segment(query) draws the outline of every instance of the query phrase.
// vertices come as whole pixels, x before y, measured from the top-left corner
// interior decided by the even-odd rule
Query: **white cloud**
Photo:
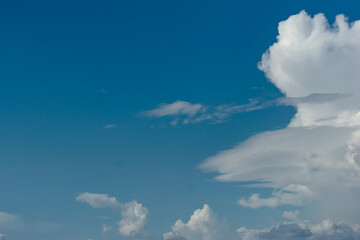
[[[106,125],[102,128],[106,129],[115,128],[116,126],[116,124],[109,124],[107,125]]]
[[[147,222],[149,212],[147,208],[140,203],[133,201],[126,203],[119,203],[115,197],[111,197],[107,194],[102,194],[90,193],[86,192],[82,193],[76,197],[76,201],[87,203],[94,208],[103,208],[110,207],[121,210],[121,214],[122,218],[118,223],[119,229],[120,234],[131,238],[135,238],[142,237],[146,235],[143,230]],[[112,227],[104,224],[102,228],[104,233],[111,231]]]
[[[174,126],[180,123],[183,124],[192,124],[201,122],[205,121],[209,121],[213,123],[218,123],[223,121],[233,114],[243,112],[251,111],[263,108],[264,106],[258,100],[254,99],[249,99],[249,103],[243,105],[227,104],[216,106],[205,106],[201,104],[193,104],[189,102],[179,100],[173,103],[169,104],[163,104],[159,107],[155,109],[148,111],[143,112],[142,114],[149,117],[156,117],[158,118],[168,116],[176,117],[169,123]],[[270,102],[264,105],[276,104],[278,103],[270,103]]]
[[[276,41],[263,56],[259,68],[265,72],[267,77],[284,93],[285,97],[278,100],[278,104],[290,104],[296,106],[297,112],[288,127],[281,130],[261,133],[250,138],[234,148],[220,153],[206,160],[200,167],[205,171],[219,172],[218,181],[254,181],[260,183],[256,186],[269,187],[276,189],[270,198],[260,198],[258,194],[239,201],[242,205],[252,207],[267,206],[272,207],[282,204],[301,205],[308,201],[314,217],[325,216],[340,220],[345,219],[359,221],[360,179],[360,69],[358,65],[360,61],[360,20],[349,24],[343,15],[338,15],[333,26],[329,25],[324,15],[320,14],[311,17],[303,11],[279,24],[279,34]],[[291,185],[307,187],[311,195],[298,194],[288,195],[288,200],[274,193],[281,192],[286,193],[285,188]]]
[[[236,233],[230,229],[226,220],[218,218],[218,217],[206,203],[201,210],[200,208],[194,212],[189,221],[185,224],[182,220],[178,220],[172,227],[172,232],[167,233],[163,235],[164,240],[202,240],[236,239]]]
[[[92,207],[97,208],[114,207],[118,207],[121,205],[120,204],[115,197],[109,197],[109,195],[105,194],[100,194],[92,193],[84,192],[86,193],[82,193],[76,197],[76,201],[87,203]]]
[[[279,31],[278,40],[263,56],[259,68],[264,71],[269,79],[289,98],[303,98],[312,94],[337,94],[346,96],[333,101],[325,101],[317,103],[299,102],[297,106],[297,115],[292,121],[291,126],[360,126],[359,112],[360,108],[358,103],[360,99],[359,84],[360,69],[358,65],[360,58],[360,20],[349,24],[343,15],[338,15],[332,28],[323,14],[318,14],[311,18],[306,12],[302,11],[279,24]]]
[[[282,215],[282,217],[292,220],[297,220],[298,218],[298,216],[300,212],[297,210],[293,211],[284,211]]]
[[[146,223],[149,212],[147,208],[145,208],[142,204],[135,201],[133,201],[128,203],[122,204],[122,208],[121,212],[122,218],[120,222],[118,223],[119,227],[119,233],[122,235],[130,237],[136,237],[140,234],[141,234]]]
[[[158,108],[144,112],[142,113],[150,117],[162,117],[167,116],[186,115],[190,117],[191,117],[204,110],[205,110],[203,105],[199,104],[194,104],[184,101],[182,101],[178,100],[173,103],[169,104],[161,104]]]
[[[241,198],[238,202],[241,205],[245,207],[256,208],[264,206],[267,207],[276,207],[283,204],[287,205],[302,206],[304,201],[309,198],[312,194],[307,186],[291,184],[283,189],[274,191],[271,198],[260,198],[258,194],[254,194],[248,199]]]
[[[297,222],[285,222],[263,229],[248,229],[244,227],[241,227],[236,230],[231,229],[225,219],[220,219],[211,209],[206,203],[203,208],[195,211],[187,223],[179,220],[172,226],[172,231],[164,234],[163,237],[164,240],[217,240],[221,239],[234,240],[276,240],[280,239],[293,240],[297,240],[301,239],[308,240],[356,240],[360,239],[360,226],[356,224],[355,225],[351,225],[344,223],[335,223],[327,218],[318,224],[314,224],[308,221],[302,221],[297,219],[298,211],[288,212],[285,215],[296,218]]]

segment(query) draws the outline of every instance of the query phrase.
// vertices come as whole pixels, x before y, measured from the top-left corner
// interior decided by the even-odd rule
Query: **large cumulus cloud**
[[[287,128],[276,131],[265,132],[252,137],[234,148],[220,153],[206,160],[200,167],[205,171],[212,171],[220,173],[216,178],[221,181],[257,181],[259,186],[274,188],[273,195],[265,197],[255,193],[248,198],[243,197],[238,201],[241,205],[254,208],[263,206],[274,207],[283,204],[299,206],[307,204],[315,209],[314,214],[340,219],[360,220],[358,213],[360,209],[358,202],[360,198],[360,64],[360,21],[349,23],[343,15],[338,15],[334,24],[330,25],[323,14],[318,14],[312,17],[303,11],[279,24],[277,40],[262,57],[259,67],[267,77],[285,96],[280,102],[295,105],[297,112]]]
[[[182,220],[178,220],[172,227],[172,231],[163,235],[163,240],[217,240],[221,239],[236,240],[280,240],[278,239],[288,240],[356,240],[360,239],[360,225],[351,225],[344,223],[335,223],[329,219],[326,219],[317,224],[310,223],[309,221],[285,222],[263,229],[246,229],[244,226],[236,230],[231,229],[226,220],[221,218],[211,209],[209,205],[205,204],[204,207],[195,211],[188,222],[184,223]]]
[[[226,220],[218,217],[212,210],[209,205],[205,204],[202,209],[197,209],[190,218],[190,219],[186,224],[182,220],[178,220],[172,227],[172,232],[164,234],[164,240],[201,240],[199,239],[208,240],[212,240],[227,239],[229,240],[234,239],[238,239],[235,232],[231,230]]]

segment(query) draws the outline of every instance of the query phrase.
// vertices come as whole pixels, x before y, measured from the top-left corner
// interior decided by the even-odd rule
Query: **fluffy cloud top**
[[[119,229],[119,233],[124,236],[130,237],[132,238],[141,236],[141,235],[146,224],[149,212],[147,208],[140,203],[133,201],[126,203],[119,203],[115,197],[111,197],[107,194],[102,194],[90,193],[86,192],[82,193],[76,197],[76,201],[84,202],[88,204],[94,208],[103,208],[110,207],[120,209],[122,218],[118,223]],[[102,229],[104,233],[111,231],[112,227],[104,224]]]
[[[142,233],[142,231],[147,221],[147,218],[149,213],[148,209],[143,206],[142,204],[135,201],[131,201],[133,202],[126,203],[121,205],[122,211],[121,209],[122,220],[118,223],[119,227],[119,233],[122,235],[130,237],[135,237]]]
[[[173,226],[172,231],[163,235],[163,240],[216,240],[223,239],[246,240],[277,240],[281,239],[292,240],[297,240],[301,239],[306,240],[356,240],[360,239],[360,225],[350,225],[343,223],[339,223],[337,224],[328,219],[324,220],[318,224],[313,224],[309,222],[284,222],[274,226],[264,229],[247,229],[243,226],[236,231],[230,228],[226,221],[226,220],[218,218],[211,208],[206,203],[203,208],[195,211],[186,224],[179,219]],[[287,212],[291,215],[297,217],[298,212]]]
[[[267,77],[289,98],[302,98],[314,94],[339,94],[347,96],[336,101],[325,101],[317,103],[298,102],[297,107],[297,115],[292,121],[292,126],[359,126],[360,122],[359,114],[360,86],[359,82],[360,70],[358,63],[360,59],[360,20],[349,24],[343,15],[338,15],[334,24],[331,27],[323,14],[317,14],[312,18],[304,10],[279,24],[279,31],[278,40],[263,56],[259,68],[265,72]]]
[[[76,201],[87,203],[92,207],[97,208],[114,207],[118,207],[121,205],[120,204],[115,197],[109,197],[109,195],[105,194],[100,194],[92,193],[84,192],[86,193],[82,193],[76,197]]]
[[[253,181],[258,182],[257,186],[275,188],[271,197],[263,198],[256,194],[238,201],[241,205],[253,208],[263,206],[274,207],[281,204],[302,205],[306,202],[311,202],[314,207],[313,213],[338,219],[360,220],[360,216],[356,213],[360,211],[358,201],[360,197],[360,69],[360,20],[349,24],[343,15],[338,15],[332,27],[322,13],[312,17],[303,11],[279,23],[279,34],[276,41],[262,57],[259,67],[274,84],[284,93],[285,98],[279,99],[279,103],[295,105],[297,112],[288,127],[281,130],[261,133],[250,138],[234,148],[220,153],[206,160],[200,166],[204,171],[219,172],[218,181]],[[302,186],[307,192],[287,191],[288,186]],[[343,205],[339,211],[339,202]]]
[[[203,240],[236,239],[236,234],[232,231],[228,225],[226,220],[217,218],[217,216],[207,204],[205,204],[202,209],[199,209],[194,212],[189,221],[185,224],[182,220],[178,220],[172,227],[172,232],[167,233],[163,235],[164,239],[165,240]]]

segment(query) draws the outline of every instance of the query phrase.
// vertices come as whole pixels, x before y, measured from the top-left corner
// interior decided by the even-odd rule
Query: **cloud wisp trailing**
[[[284,204],[298,206],[305,205],[312,209],[313,215],[330,217],[336,220],[348,220],[359,221],[360,217],[357,213],[360,209],[358,202],[360,198],[360,71],[358,64],[360,60],[360,20],[349,24],[343,15],[338,15],[334,24],[330,25],[323,14],[318,14],[312,17],[303,11],[279,23],[277,40],[262,57],[259,67],[273,84],[278,87],[285,97],[277,100],[278,104],[295,106],[297,111],[287,128],[258,134],[241,143],[232,149],[224,151],[204,161],[199,167],[206,172],[218,172],[216,179],[220,181],[239,182],[254,181],[258,183],[251,186],[274,188],[273,195],[263,198],[256,193],[248,198],[244,197],[239,200],[240,205],[253,208],[265,206],[274,207]],[[343,203],[340,209],[338,203]]]
[[[251,111],[260,109],[265,106],[258,101],[260,100],[253,99],[249,99],[249,103],[242,105],[231,104],[227,104],[216,106],[206,106],[202,104],[195,104],[185,101],[181,101],[179,100],[169,104],[162,104],[158,107],[154,109],[147,111],[142,112],[142,115],[148,117],[153,118],[172,117],[171,125],[186,124],[192,124],[201,122],[206,121],[213,123],[218,123],[222,122],[228,118],[232,115],[238,113]]]
[[[107,194],[103,194],[91,193],[85,192],[78,195],[74,200],[89,204],[92,208],[107,208],[109,207],[121,211],[121,219],[118,223],[118,230],[121,235],[132,238],[136,238],[140,236],[144,233],[143,231],[146,224],[149,212],[148,209],[141,204],[136,201],[132,201],[127,203],[119,203],[115,197],[111,197]],[[112,227],[104,224],[102,229],[104,233],[111,231]]]

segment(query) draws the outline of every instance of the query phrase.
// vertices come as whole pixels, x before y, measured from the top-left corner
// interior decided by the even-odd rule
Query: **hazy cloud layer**
[[[314,215],[325,216],[340,220],[345,219],[359,221],[360,217],[357,213],[360,209],[358,202],[360,198],[360,91],[360,69],[358,65],[360,61],[360,21],[349,24],[343,15],[338,15],[334,24],[330,25],[322,13],[312,17],[303,11],[279,24],[279,34],[276,41],[262,57],[259,67],[274,84],[284,93],[285,97],[277,100],[277,104],[293,105],[297,108],[297,112],[288,127],[279,131],[265,132],[251,137],[234,148],[220,153],[208,159],[199,166],[205,171],[219,172],[218,181],[258,181],[258,186],[275,188],[271,196],[261,196],[257,194],[247,197],[243,197],[238,201],[241,205],[254,208],[262,206],[275,207],[281,204],[300,205],[307,203]],[[290,186],[300,186],[307,189],[307,193],[285,190]],[[339,208],[339,201],[343,205]]]
[[[14,222],[18,220],[18,217],[15,215],[3,212],[0,212],[0,226],[3,225],[8,224]]]

